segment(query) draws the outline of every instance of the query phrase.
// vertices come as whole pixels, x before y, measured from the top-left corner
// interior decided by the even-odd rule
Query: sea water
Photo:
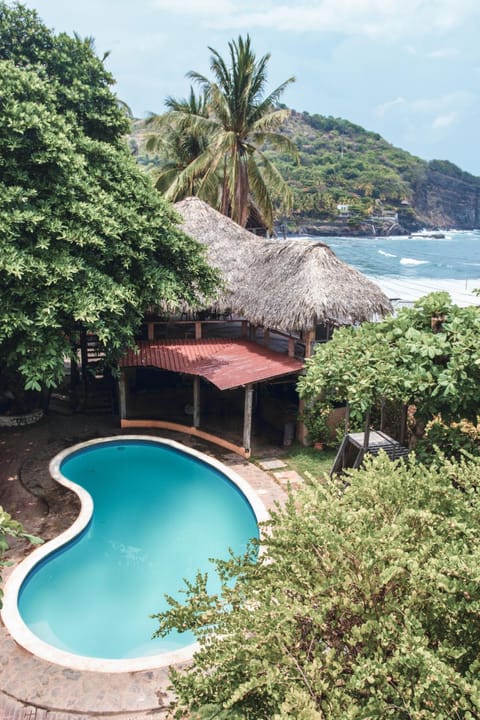
[[[448,291],[455,303],[462,306],[474,304],[480,305],[480,297],[473,294],[473,290],[480,287],[480,230],[470,231],[446,231],[444,238],[398,236],[386,237],[353,237],[310,238],[314,240],[321,240],[328,244],[339,258],[351,265],[376,282],[389,298],[412,301],[433,291]]]

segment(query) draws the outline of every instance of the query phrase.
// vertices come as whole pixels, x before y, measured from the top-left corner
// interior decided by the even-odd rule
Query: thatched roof
[[[256,324],[288,332],[296,332],[312,328],[321,323],[329,323],[337,325],[352,324],[381,317],[393,310],[390,302],[377,285],[338,258],[324,242],[305,240],[267,240],[254,235],[197,198],[189,198],[175,204],[175,208],[183,218],[182,229],[207,247],[208,258],[212,265],[219,268],[225,280],[226,290],[216,302],[217,310],[229,309]]]

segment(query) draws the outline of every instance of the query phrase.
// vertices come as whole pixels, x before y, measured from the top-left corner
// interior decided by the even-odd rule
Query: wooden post
[[[381,401],[380,422],[380,431],[383,432],[385,423],[385,405],[386,401],[384,396]]]
[[[345,434],[346,436],[349,432],[349,423],[350,409],[348,401],[346,404],[345,419]]]
[[[83,327],[80,332],[80,342],[81,364],[82,381],[83,383],[84,389],[86,392],[87,376],[88,357],[87,342],[87,335],[86,331]]]
[[[369,446],[370,426],[370,411],[368,411],[366,416],[364,432],[364,452],[367,452]]]
[[[78,364],[76,358],[72,356],[70,360],[70,386],[72,393],[76,391],[77,386],[79,382],[79,371]]]
[[[297,427],[297,438],[300,443],[305,446],[307,445],[307,430],[305,424],[302,420],[298,420]],[[305,400],[299,399],[298,414],[300,418],[303,417],[305,410]]]
[[[253,385],[250,383],[245,386],[244,415],[243,440],[244,449],[249,453],[251,449],[252,414],[253,402]]]
[[[126,374],[124,370],[123,370],[120,375],[118,386],[119,392],[119,411],[121,420],[127,418],[127,397]]]
[[[147,327],[148,336],[147,336],[149,341],[154,341],[155,337],[155,332],[154,323],[152,322],[148,322]]]
[[[264,328],[263,334],[264,344],[268,349],[270,337],[270,332],[269,328]]]
[[[257,326],[251,324],[249,330],[249,339],[253,341],[256,341]]]
[[[200,376],[194,376],[193,383],[193,427],[198,428],[200,424]]]
[[[293,337],[289,337],[288,340],[288,356],[290,357],[294,357],[295,351],[295,340]]]
[[[201,321],[195,321],[195,339],[197,340],[202,338],[202,325]]]
[[[400,436],[399,440],[401,445],[405,445],[406,434],[407,412],[407,406],[405,403],[402,407],[401,415]]]
[[[248,336],[248,321],[244,320],[242,320],[241,323],[241,334],[243,338],[247,338]]]
[[[313,342],[315,338],[315,331],[313,330],[309,330],[306,332],[305,347],[305,358],[307,358],[311,357],[312,353],[312,349],[311,347]]]

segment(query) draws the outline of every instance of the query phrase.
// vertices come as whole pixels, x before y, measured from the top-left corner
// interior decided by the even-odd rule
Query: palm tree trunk
[[[247,162],[246,154],[240,148],[239,169],[235,191],[235,200],[237,216],[236,222],[243,227],[245,227],[247,223],[249,215],[249,205],[248,201],[249,191],[249,184]]]

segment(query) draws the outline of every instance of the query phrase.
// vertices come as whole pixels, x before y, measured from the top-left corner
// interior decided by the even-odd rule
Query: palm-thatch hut
[[[120,402],[122,427],[148,426],[187,430],[178,415],[178,402],[183,396],[182,407],[191,409],[192,423],[187,431],[210,440],[213,436],[200,429],[200,413],[202,409],[202,426],[210,430],[203,420],[207,412],[216,407],[215,417],[229,419],[243,409],[243,452],[250,453],[254,409],[257,421],[272,425],[286,437],[293,438],[298,411],[302,411],[296,391],[296,380],[303,367],[303,356],[309,356],[320,325],[329,328],[375,319],[391,311],[390,301],[374,283],[339,259],[325,243],[305,240],[272,240],[254,235],[197,198],[188,198],[176,204],[182,230],[206,246],[208,261],[219,270],[224,282],[218,297],[205,308],[184,308],[181,317],[148,320],[147,338],[140,342],[136,353],[127,353],[121,363]],[[163,408],[164,417],[147,422],[139,409],[142,397],[148,397],[151,414]],[[271,346],[273,334],[277,347],[288,345],[287,354],[274,351]],[[156,379],[163,373],[166,380],[155,388]],[[217,436],[214,441],[234,449],[234,445],[226,444]],[[148,378],[148,394],[140,386]],[[240,337],[230,334],[240,326]],[[232,317],[232,322],[224,323],[225,316]],[[173,325],[181,334],[173,335]],[[222,435],[225,431],[225,420],[222,425]]]
[[[338,258],[324,242],[305,240],[282,240],[258,238],[197,198],[189,198],[174,205],[183,219],[181,225],[183,230],[206,246],[210,262],[221,271],[225,282],[225,292],[216,300],[216,309],[222,313],[228,308],[247,319],[253,324],[290,333],[305,333],[322,324],[335,326],[353,324],[382,317],[392,311],[391,303],[376,284]]]

